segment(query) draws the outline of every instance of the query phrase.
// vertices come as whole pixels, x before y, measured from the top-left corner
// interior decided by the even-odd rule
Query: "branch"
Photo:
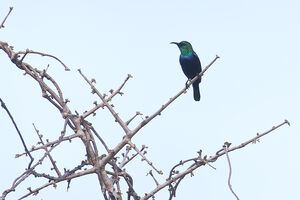
[[[239,198],[233,190],[231,183],[231,179],[232,169],[231,164],[228,153],[228,147],[229,147],[231,143],[228,143],[226,142],[223,147],[226,154],[227,159],[229,167],[229,170],[228,183],[229,188],[234,196],[235,196],[237,200],[239,200]]]
[[[11,114],[10,113],[10,112],[3,101],[2,100],[0,97],[1,106],[7,113],[9,116],[12,122],[13,123],[16,130],[17,131],[23,145],[25,150],[26,154],[28,154],[31,160],[28,165],[28,169],[30,169],[31,165],[34,160],[34,158],[33,158],[28,150],[24,140],[21,133],[18,128],[17,125],[14,120]]]
[[[13,7],[10,7],[9,10],[8,14],[6,16],[0,25],[0,29],[3,28],[4,28],[4,24],[10,14],[13,9]]]
[[[56,189],[56,183],[53,181],[50,182],[45,184],[33,190],[32,191],[30,187],[26,189],[30,190],[29,191],[26,195],[24,195],[17,200],[21,200],[31,195],[31,194],[36,195],[40,192],[39,191],[51,185],[53,185]]]
[[[128,144],[142,157],[142,161],[145,160],[158,174],[162,175],[163,173],[162,171],[157,169],[153,164],[152,162],[148,160],[144,154],[137,148],[135,144],[134,144],[130,141],[128,141]]]
[[[130,131],[127,125],[126,124],[119,116],[108,102],[104,97],[96,88],[93,84],[92,81],[88,80],[86,76],[82,73],[80,69],[78,69],[78,70],[80,74],[86,81],[90,86],[91,87],[93,92],[97,94],[103,102],[104,104],[108,109],[119,124],[127,135]]]
[[[21,60],[20,61],[22,62],[27,54],[35,54],[43,56],[50,57],[58,61],[65,69],[65,71],[70,71],[70,68],[69,68],[58,58],[57,57],[50,54],[48,54],[40,52],[27,49],[26,49],[25,53],[24,51],[21,51],[17,52],[17,55],[22,54],[24,54]]]
[[[159,186],[159,182],[157,180],[154,176],[152,172],[152,170],[151,170],[147,173],[147,177],[149,174],[153,179],[156,185]]]
[[[61,174],[56,164],[56,160],[55,162],[54,160],[50,154],[50,153],[47,148],[46,146],[44,149],[52,164],[54,169],[59,177],[60,175],[61,177]],[[36,128],[34,123],[32,124],[36,132],[38,137],[39,137],[40,141],[40,142],[43,146],[45,144],[42,138],[43,137],[40,133],[39,135],[39,130]]]
[[[165,109],[175,100],[186,91],[186,85],[182,90],[169,100],[168,102],[161,106],[162,107],[155,112],[155,113],[148,117],[144,120],[133,130],[131,134],[135,134],[144,126],[149,123],[152,119],[161,114],[161,112]],[[217,54],[216,56],[212,62],[208,65],[206,66],[204,70],[203,70],[196,76],[187,84],[188,87],[199,78],[203,76],[203,75],[214,63],[218,58],[220,58]]]
[[[33,171],[37,166],[42,164],[43,160],[47,157],[47,153],[45,153],[32,167],[28,169],[18,177],[14,180],[12,185],[11,188],[8,189],[3,192],[1,198],[4,200],[8,193],[9,193],[16,190],[14,189],[20,184],[28,177],[33,173]],[[49,149],[49,153],[50,152],[58,145],[54,145]]]
[[[236,150],[244,147],[251,143],[256,143],[257,140],[262,137],[272,132],[277,129],[286,124],[290,126],[290,122],[287,120],[286,120],[280,124],[276,126],[274,126],[269,130],[261,134],[257,133],[256,137],[253,138],[237,146],[233,147],[229,149],[228,148],[228,152],[234,151]],[[213,162],[219,157],[225,154],[225,153],[222,148],[222,151],[218,151],[215,156],[209,158],[208,162]]]
[[[100,141],[108,153],[109,153],[110,150],[109,149],[105,142],[97,132],[92,125],[91,127],[90,127],[92,131]]]
[[[126,153],[124,153],[126,154],[122,153],[123,158],[122,162],[119,163],[119,168],[122,168],[137,156],[140,153],[136,153],[134,154],[130,157],[128,157],[128,155],[129,151],[133,148],[131,146],[127,146],[126,149]],[[142,152],[147,148],[148,148],[147,146],[143,145],[142,146],[141,150],[138,151]]]
[[[141,114],[138,110],[136,113],[136,114],[127,121],[126,120],[126,125],[129,125],[137,116],[142,115],[142,112]]]
[[[214,162],[220,157],[226,154],[223,150],[222,151],[218,151],[216,155],[212,156],[208,159],[207,160],[205,155],[204,159],[201,159],[201,158],[194,164],[184,171],[168,179],[167,180],[166,182],[156,187],[155,189],[148,193],[143,197],[139,200],[145,200],[150,198],[159,191],[165,187],[171,184],[176,181],[181,179],[188,174],[191,173],[198,168],[210,162]],[[285,124],[291,125],[290,124],[288,120],[285,120],[284,122],[276,126],[274,126],[269,130],[261,134],[256,134],[258,135],[245,142],[240,145],[231,148],[226,152],[229,152],[237,150],[257,141],[257,139],[266,135],[272,132]]]
[[[74,138],[78,137],[81,135],[78,133],[68,136],[66,136],[45,144],[37,147],[33,147],[28,151],[31,152],[36,151],[42,149],[44,149],[50,146],[52,146],[63,141],[70,141]],[[16,158],[27,154],[25,153],[19,153],[21,154],[16,154],[15,156]]]
[[[132,75],[128,74],[126,78],[119,88],[116,91],[112,92],[112,94],[105,100],[108,102],[112,100],[112,98],[118,94],[122,95],[121,90],[125,85],[130,78],[132,78]],[[104,103],[99,104],[95,103],[97,105],[89,111],[85,112],[82,116],[81,114],[81,118],[85,119],[88,116],[93,113],[100,108],[103,108],[104,107]]]

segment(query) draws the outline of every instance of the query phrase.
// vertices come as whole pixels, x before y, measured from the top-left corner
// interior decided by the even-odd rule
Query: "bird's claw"
[[[190,81],[190,79],[188,79],[185,84],[186,89],[188,89],[189,85],[188,85]]]

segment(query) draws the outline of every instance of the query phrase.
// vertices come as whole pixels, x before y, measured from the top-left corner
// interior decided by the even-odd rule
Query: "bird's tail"
[[[193,92],[194,100],[196,101],[200,101],[200,95],[199,84],[197,81],[193,83]]]

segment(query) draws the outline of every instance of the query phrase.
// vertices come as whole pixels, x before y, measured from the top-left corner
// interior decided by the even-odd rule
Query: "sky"
[[[179,64],[179,49],[169,42],[189,41],[200,58],[203,68],[219,54],[220,58],[204,75],[200,84],[201,102],[194,102],[191,88],[169,106],[161,115],[152,121],[132,139],[137,146],[148,145],[147,156],[157,168],[165,172],[162,176],[155,174],[160,183],[164,182],[171,168],[181,160],[196,157],[200,148],[206,156],[214,155],[222,146],[225,141],[237,145],[265,131],[287,119],[292,123],[290,127],[286,125],[264,137],[259,142],[229,154],[232,166],[232,187],[242,200],[258,199],[299,199],[300,164],[298,142],[300,138],[300,101],[299,86],[300,62],[298,58],[300,42],[300,2],[295,0],[277,1],[242,0],[184,1],[175,0],[157,1],[139,1],[135,0],[123,1],[68,0],[20,1],[0,0],[0,22],[4,18],[10,6],[15,7],[5,24],[5,28],[0,30],[0,40],[14,46],[15,51],[30,49],[54,55],[61,59],[72,71],[67,72],[54,60],[36,55],[26,56],[25,61],[37,68],[43,69],[50,65],[48,72],[52,75],[61,87],[66,98],[70,99],[69,107],[81,113],[92,108],[95,100],[102,101],[92,94],[89,87],[76,70],[80,68],[87,77],[96,79],[96,86],[103,94],[119,87],[129,73],[133,76],[123,89],[124,95],[115,97],[112,102],[120,116],[125,122],[139,110],[144,116],[151,115],[185,86],[186,79]],[[0,96],[10,110],[22,132],[28,146],[36,145],[37,139],[32,123],[50,140],[58,139],[64,123],[60,114],[41,95],[39,85],[12,64],[6,54],[0,51]],[[217,170],[204,166],[195,171],[194,176],[183,180],[177,192],[176,200],[191,199],[235,199],[227,186],[228,164],[224,156],[212,164]],[[11,186],[14,179],[24,171],[28,164],[28,158],[14,158],[15,154],[23,152],[23,148],[15,130],[5,111],[1,108],[0,113],[1,136],[0,145],[0,193]],[[103,199],[96,176],[93,175],[72,181],[70,190],[66,192],[67,183],[60,183],[56,189],[49,188],[28,199]],[[124,134],[108,111],[104,109],[98,111],[96,116],[88,118],[111,147],[119,143]],[[80,141],[75,140],[56,149],[53,155],[61,169],[65,168],[69,169],[79,164],[84,157],[84,148]],[[125,168],[134,178],[137,192],[142,196],[156,187],[151,177],[145,175],[151,168],[139,158]],[[33,188],[45,182],[31,178],[7,196],[7,199],[16,199],[26,193],[27,186]],[[156,199],[168,199],[168,190],[157,193]],[[37,170],[49,170],[48,161]],[[130,127],[134,127],[142,120],[138,117]],[[33,155],[39,156],[42,152]]]

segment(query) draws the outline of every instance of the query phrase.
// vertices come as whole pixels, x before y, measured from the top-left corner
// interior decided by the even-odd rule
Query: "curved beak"
[[[176,44],[178,46],[179,43],[175,42],[170,42],[170,44]]]

